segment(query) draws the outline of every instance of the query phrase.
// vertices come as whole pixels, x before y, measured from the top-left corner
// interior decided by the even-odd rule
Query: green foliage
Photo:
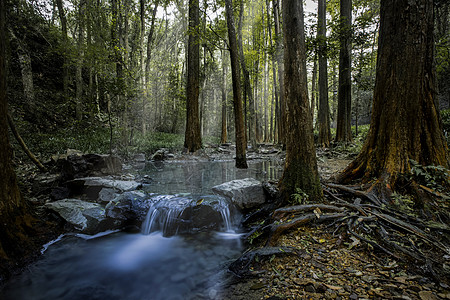
[[[410,160],[411,168],[411,177],[417,182],[430,188],[440,191],[444,190],[449,187],[450,175],[450,170],[442,166],[423,166],[414,160]]]
[[[292,194],[289,199],[289,204],[292,205],[298,205],[303,204],[308,200],[309,196],[309,195],[299,188],[297,188],[295,189],[296,193]]]
[[[152,132],[145,135],[138,134],[133,141],[134,143],[131,148],[131,152],[143,152],[150,155],[157,151],[158,149],[165,148],[171,151],[181,150],[183,148],[184,140],[184,135],[178,134],[167,133],[159,132]]]
[[[414,212],[414,209],[415,203],[412,198],[411,195],[403,195],[397,192],[394,192],[391,196],[393,202],[396,207],[402,212],[410,214]]]

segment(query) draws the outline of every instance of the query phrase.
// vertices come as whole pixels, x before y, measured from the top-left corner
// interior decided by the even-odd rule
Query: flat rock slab
[[[213,192],[224,196],[230,199],[238,208],[243,209],[248,209],[256,207],[261,205],[265,203],[266,199],[262,183],[256,179],[250,178],[235,180],[218,185],[212,188]]]
[[[56,212],[65,220],[79,230],[88,234],[100,232],[110,225],[107,221],[105,210],[100,204],[88,202],[76,199],[64,199],[62,200],[44,204],[46,207]]]
[[[106,202],[113,199],[113,196],[109,199],[105,199],[104,194],[101,194],[101,192],[105,193],[106,191],[113,192],[124,193],[122,192],[132,191],[142,187],[141,183],[131,180],[120,180],[112,179],[101,177],[85,177],[83,178],[78,178],[67,182],[67,185],[70,190],[72,195],[78,195],[85,194],[86,198],[92,200],[103,202]]]

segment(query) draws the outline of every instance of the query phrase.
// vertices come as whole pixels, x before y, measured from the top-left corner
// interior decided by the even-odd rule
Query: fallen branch
[[[362,191],[357,190],[350,188],[346,186],[336,184],[328,183],[327,182],[326,186],[346,192],[354,195],[360,197],[364,198],[375,204],[379,206],[381,205],[381,203],[375,196]]]
[[[20,145],[21,147],[27,155],[32,161],[39,169],[42,172],[49,172],[28,148],[18,132],[11,117],[9,113],[7,113],[7,117],[9,126],[14,136]]]
[[[312,211],[316,209],[319,209],[325,211],[329,211],[342,212],[346,210],[344,208],[331,205],[319,204],[310,204],[308,205],[299,205],[280,208],[275,210],[272,216],[273,218],[280,219],[286,215],[286,214],[303,212],[308,211]]]

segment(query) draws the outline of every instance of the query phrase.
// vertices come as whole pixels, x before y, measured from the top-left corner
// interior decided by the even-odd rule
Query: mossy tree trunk
[[[319,180],[313,134],[312,118],[309,106],[307,86],[306,69],[306,61],[304,27],[303,10],[303,5],[301,1],[295,0],[284,0],[282,5],[283,9],[283,30],[285,47],[284,52],[285,59],[284,64],[285,99],[288,107],[287,113],[286,130],[286,154],[285,169],[280,184],[280,190],[285,203],[293,193],[297,193],[299,189],[308,194],[310,201],[320,201],[323,195]]]
[[[412,1],[402,0],[381,0],[381,6],[379,44],[373,105],[370,129],[362,150],[358,157],[338,176],[337,180],[344,183],[360,178],[366,181],[376,178],[386,188],[395,190],[399,179],[399,175],[410,171],[410,159],[414,160],[423,165],[436,165],[449,166],[447,147],[441,128],[439,113],[435,92],[435,76],[433,68],[434,54],[434,39],[433,0]]]
[[[226,11],[226,15],[228,32],[230,52],[230,56],[232,75],[233,101],[234,108],[235,122],[236,155],[236,168],[247,168],[246,153],[247,144],[244,120],[242,102],[242,96],[240,80],[239,56],[237,47],[236,32],[234,22],[232,0],[225,0]]]
[[[17,261],[26,256],[32,251],[31,242],[28,236],[31,230],[31,223],[33,219],[27,211],[26,207],[22,198],[17,184],[17,180],[12,166],[11,159],[12,152],[10,146],[8,133],[7,112],[6,86],[5,49],[6,40],[5,33],[5,4],[6,0],[0,0],[0,139],[2,142],[0,144],[0,221],[0,275],[7,274],[10,268],[17,267]]]
[[[199,112],[199,80],[200,58],[200,50],[199,31],[199,0],[189,0],[189,27],[188,31],[189,35],[188,46],[187,73],[186,98],[186,127],[184,147],[190,152],[194,152],[198,150],[202,147],[201,130]]]

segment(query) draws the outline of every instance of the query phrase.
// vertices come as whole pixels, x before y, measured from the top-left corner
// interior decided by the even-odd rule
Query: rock
[[[159,150],[158,150],[152,155],[151,160],[156,161],[161,161],[165,159],[166,157],[166,153],[167,153],[166,149],[161,149]]]
[[[70,191],[68,188],[64,187],[57,187],[53,189],[52,190],[50,194],[50,198],[55,201],[57,200],[61,200],[69,197],[70,193]]]
[[[99,193],[97,201],[100,203],[107,203],[112,200],[117,196],[114,189],[112,188],[102,188]]]
[[[100,195],[100,191],[105,188],[108,188],[118,192],[123,192],[135,190],[143,186],[141,183],[131,180],[118,180],[109,178],[97,177],[87,177],[83,178],[78,178],[67,182],[67,185],[71,191],[73,195],[84,195],[88,199],[97,201]]]
[[[243,209],[247,209],[256,207],[265,203],[266,199],[263,188],[262,183],[252,178],[244,178],[246,179],[235,180],[218,185],[213,187],[212,190],[216,193],[224,196],[230,199],[238,208]]]
[[[105,210],[100,204],[88,202],[76,199],[64,199],[58,201],[45,204],[45,207],[54,211],[60,215],[64,220],[73,225],[76,229],[88,234],[93,234],[104,231],[111,228],[113,224],[113,221],[106,218]]]
[[[139,163],[145,163],[146,159],[145,158],[145,154],[143,153],[138,153],[133,156],[133,161]]]
[[[105,210],[108,217],[124,221],[138,221],[139,223],[143,221],[152,203],[150,201],[147,194],[143,192],[139,191],[129,191],[122,194],[118,195],[106,205]]]
[[[421,300],[437,300],[438,298],[434,295],[432,291],[426,291],[424,290],[419,292],[419,296]]]
[[[120,173],[122,170],[122,163],[120,158],[116,156],[92,154],[87,154],[83,155],[70,155],[65,159],[59,159],[56,164],[57,168],[61,170],[61,181],[67,181],[76,178],[89,176],[112,175]]]

